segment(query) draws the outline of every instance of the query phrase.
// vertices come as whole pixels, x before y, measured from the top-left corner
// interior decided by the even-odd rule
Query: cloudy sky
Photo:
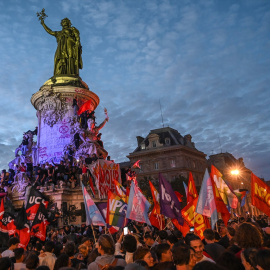
[[[191,134],[198,150],[208,155],[226,151],[232,153],[236,158],[243,157],[246,165],[258,176],[270,180],[270,148],[269,144],[270,132],[270,97],[269,93],[270,77],[270,0],[244,0],[240,1],[204,0],[187,1],[183,0],[160,1],[154,0],[59,0],[55,1],[35,0],[5,0],[0,2],[0,52],[1,58],[0,81],[1,104],[0,117],[0,169],[6,168],[9,161],[13,159],[15,148],[20,144],[23,132],[33,128],[37,125],[36,112],[30,102],[31,95],[37,91],[53,74],[53,59],[56,47],[55,38],[47,34],[39,23],[36,13],[44,7],[48,16],[46,23],[52,30],[60,30],[60,20],[68,17],[81,34],[84,68],[79,75],[100,98],[101,102],[96,111],[98,124],[104,119],[103,108],[108,108],[110,120],[102,131],[104,144],[112,158],[118,162],[127,160],[126,156],[136,148],[136,135],[146,136],[151,129],[162,128],[159,100],[162,106],[165,125],[178,130],[182,135]]]

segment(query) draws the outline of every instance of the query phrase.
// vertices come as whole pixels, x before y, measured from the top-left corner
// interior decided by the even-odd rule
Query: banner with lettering
[[[204,238],[203,233],[206,228],[210,228],[210,225],[208,220],[207,217],[195,212],[196,207],[198,199],[198,197],[190,203],[187,206],[182,209],[182,213],[183,217],[188,224],[192,227],[194,227],[194,230],[198,235],[202,240]]]
[[[109,190],[108,193],[107,215],[106,219],[106,223],[110,225],[115,226],[122,228],[125,227],[126,222],[126,218],[127,204],[118,196],[113,193]]]
[[[150,206],[150,204],[144,196],[136,185],[132,181],[130,189],[129,200],[127,208],[126,218],[133,220],[151,225],[151,224],[148,217],[148,213]]]
[[[99,198],[102,199],[106,198],[108,190],[110,190],[115,193],[115,188],[114,179],[121,183],[121,176],[119,164],[117,164],[111,161],[101,160],[100,159],[92,165],[89,166],[89,170],[90,170],[95,179],[95,183],[98,190]]]
[[[35,217],[39,207],[41,203],[44,204],[45,208],[47,208],[49,201],[46,196],[33,187],[31,187],[30,193],[28,199],[26,208],[27,218],[29,220],[34,220]]]
[[[198,195],[194,180],[191,171],[189,174],[188,188],[187,191],[187,202],[188,200],[187,206],[182,209],[182,213],[183,217],[187,223],[191,226],[194,226],[194,230],[198,235],[202,240],[203,238],[203,233],[205,229],[210,227],[209,221],[208,221],[207,217],[195,212],[195,211],[197,204],[198,199]]]
[[[181,226],[182,225],[184,221],[181,213],[181,204],[178,199],[171,186],[163,177],[160,172],[159,175],[159,184],[160,204],[160,213],[168,217],[173,219],[177,219],[177,220]]]
[[[262,181],[262,180],[252,173],[251,174],[251,196],[252,204],[267,215],[270,216],[270,187]]]
[[[37,212],[34,220],[32,224],[31,230],[30,234],[40,239],[41,241],[45,241],[46,237],[46,231],[47,225],[50,223],[47,221],[48,215],[47,210],[43,204],[40,204],[39,208]]]
[[[8,233],[10,235],[14,235],[16,231],[16,227],[14,223],[14,215],[8,212],[4,212],[3,216],[0,222],[0,231],[4,233]]]

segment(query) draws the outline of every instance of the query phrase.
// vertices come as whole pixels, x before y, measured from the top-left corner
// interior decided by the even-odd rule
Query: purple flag
[[[159,184],[160,204],[161,214],[168,217],[173,219],[177,219],[180,225],[183,225],[184,220],[183,219],[181,212],[181,204],[178,199],[171,186],[163,177],[160,172],[159,175]]]
[[[96,205],[105,221],[106,221],[107,211],[107,202],[97,202]]]

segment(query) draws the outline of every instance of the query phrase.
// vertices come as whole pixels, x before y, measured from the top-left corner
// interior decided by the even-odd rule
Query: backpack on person
[[[115,258],[113,262],[111,264],[107,264],[103,266],[102,265],[97,263],[98,267],[102,270],[108,270],[110,266],[114,266],[112,267],[116,266],[118,259],[119,258]]]

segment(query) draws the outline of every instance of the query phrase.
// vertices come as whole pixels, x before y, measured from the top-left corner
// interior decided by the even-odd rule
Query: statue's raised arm
[[[79,76],[79,69],[82,69],[83,66],[81,54],[82,54],[82,47],[80,41],[80,33],[76,28],[71,26],[71,22],[68,18],[64,18],[61,22],[62,30],[58,31],[53,31],[45,24],[44,20],[47,16],[44,9],[39,13],[37,13],[42,26],[49,34],[56,37],[57,44],[57,48],[55,53],[54,62],[54,76],[63,76],[68,75],[75,76]]]
[[[51,30],[45,23],[44,20],[41,20],[41,24],[46,31],[47,32],[51,35],[56,36],[56,32]]]

